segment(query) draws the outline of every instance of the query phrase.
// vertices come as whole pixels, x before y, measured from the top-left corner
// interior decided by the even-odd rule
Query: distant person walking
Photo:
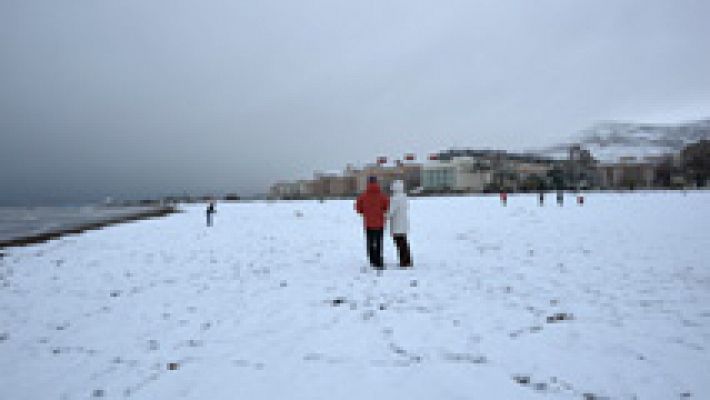
[[[390,208],[388,214],[390,231],[398,251],[399,261],[400,267],[406,268],[412,266],[410,250],[407,238],[407,234],[409,229],[408,206],[408,202],[406,194],[404,191],[404,184],[402,180],[397,180],[392,183],[391,188],[392,194]]]
[[[508,196],[507,192],[503,191],[501,192],[500,193],[500,199],[501,203],[503,206],[507,206],[507,202]]]
[[[538,195],[539,201],[539,206],[543,206],[544,204],[544,191],[540,190]]]
[[[556,199],[557,197],[557,202],[559,206],[563,206],[564,200],[564,194],[562,190],[558,190],[557,192]]]
[[[215,204],[214,202],[210,202],[206,210],[206,218],[207,226],[210,227],[213,225],[213,214],[216,213]]]
[[[355,205],[355,210],[362,215],[366,237],[367,253],[370,263],[374,268],[383,269],[384,265],[382,251],[383,244],[384,216],[389,208],[389,200],[387,196],[382,193],[375,177],[373,176],[368,178],[368,182],[366,191],[358,196]]]

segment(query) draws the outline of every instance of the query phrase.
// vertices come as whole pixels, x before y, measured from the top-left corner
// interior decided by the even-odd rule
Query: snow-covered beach
[[[378,274],[367,267],[360,218],[353,212],[352,201],[249,203],[219,204],[213,228],[204,227],[204,206],[184,206],[185,212],[158,219],[119,225],[24,248],[7,248],[0,260],[0,399],[166,398],[213,399],[260,398],[334,399],[449,398],[484,399],[637,399],[710,398],[710,328],[710,192],[589,193],[581,208],[569,196],[564,207],[558,207],[550,194],[544,207],[538,207],[536,195],[512,195],[504,208],[495,196],[411,199],[411,242],[415,269],[397,270],[392,242],[386,239],[385,254],[388,270]]]

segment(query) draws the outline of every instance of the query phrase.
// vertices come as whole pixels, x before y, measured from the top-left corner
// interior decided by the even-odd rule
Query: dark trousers
[[[366,228],[366,233],[367,253],[371,265],[379,268],[383,267],[383,229],[376,229]]]
[[[409,246],[407,239],[406,234],[394,234],[393,237],[394,242],[398,250],[400,265],[402,267],[410,267],[412,264],[410,251]]]

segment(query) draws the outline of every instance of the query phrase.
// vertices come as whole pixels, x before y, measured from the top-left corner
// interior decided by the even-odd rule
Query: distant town
[[[403,180],[408,193],[415,195],[430,195],[460,193],[527,192],[555,190],[578,190],[684,188],[700,188],[706,186],[710,169],[710,141],[703,140],[686,146],[679,152],[644,157],[622,156],[612,162],[596,160],[588,150],[576,143],[568,147],[566,157],[552,157],[531,153],[513,153],[501,150],[451,149],[431,154],[421,163],[414,154],[406,154],[399,159],[392,160],[384,156],[377,157],[376,161],[361,168],[349,165],[341,172],[315,172],[312,179],[276,182],[270,189],[269,198],[276,199],[349,198],[364,190],[368,177],[375,176],[386,191],[393,180]]]
[[[685,189],[705,189],[710,181],[710,140],[703,139],[683,146],[680,150],[653,155],[637,156],[620,155],[614,159],[597,160],[583,144],[570,144],[552,156],[530,152],[518,153],[502,150],[455,148],[432,153],[420,162],[415,154],[408,153],[394,159],[384,156],[376,157],[373,162],[360,167],[349,164],[341,171],[314,171],[312,179],[275,182],[266,194],[245,197],[233,192],[223,195],[205,194],[199,195],[187,194],[168,196],[158,199],[148,199],[117,202],[110,198],[105,199],[105,205],[151,205],[216,201],[324,199],[352,198],[365,189],[368,177],[375,176],[386,192],[394,180],[403,180],[407,194],[415,196],[429,196],[453,194],[536,192],[545,191]]]

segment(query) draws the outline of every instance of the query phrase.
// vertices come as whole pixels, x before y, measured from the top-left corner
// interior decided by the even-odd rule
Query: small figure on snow
[[[210,202],[206,210],[206,218],[207,226],[211,228],[213,221],[213,214],[216,213],[215,204],[214,202]]]
[[[557,203],[559,206],[563,206],[564,198],[563,192],[562,190],[558,190],[556,195]]]
[[[408,202],[406,194],[404,191],[404,183],[400,180],[395,180],[391,186],[392,194],[390,208],[388,215],[389,221],[390,231],[398,251],[400,267],[406,268],[412,266],[410,250],[407,238],[407,234],[409,226],[408,209]]]
[[[539,199],[539,206],[543,206],[544,204],[544,191],[540,190],[539,193],[538,197]]]
[[[384,216],[389,208],[389,200],[387,196],[381,192],[376,177],[372,176],[368,178],[367,190],[358,196],[354,206],[356,212],[362,214],[366,238],[368,258],[372,266],[377,269],[383,269],[384,265],[382,251],[383,244]]]
[[[508,198],[507,192],[503,191],[501,192],[500,193],[500,200],[502,205],[505,206],[507,205],[507,196]]]

